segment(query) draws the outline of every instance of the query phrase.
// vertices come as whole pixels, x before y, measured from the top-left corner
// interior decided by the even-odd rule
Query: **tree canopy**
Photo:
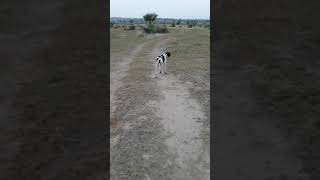
[[[155,21],[158,15],[154,13],[147,13],[147,14],[143,16],[144,21],[149,25],[153,24]]]

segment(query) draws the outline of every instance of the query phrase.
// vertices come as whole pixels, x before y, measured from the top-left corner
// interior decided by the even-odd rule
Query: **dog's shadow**
[[[162,78],[166,77],[166,75],[170,74],[168,72],[164,74],[161,73],[157,76],[155,76],[153,77],[159,79],[161,76]]]

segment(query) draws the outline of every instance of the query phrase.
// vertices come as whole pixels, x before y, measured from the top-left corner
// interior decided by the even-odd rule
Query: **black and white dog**
[[[158,73],[165,72],[163,73],[167,74],[166,67],[166,65],[168,57],[172,56],[171,55],[170,52],[166,52],[156,58],[155,68],[156,78],[158,77]]]

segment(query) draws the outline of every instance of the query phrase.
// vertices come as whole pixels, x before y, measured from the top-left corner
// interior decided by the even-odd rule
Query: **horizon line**
[[[171,18],[165,17],[158,17],[156,18],[163,19],[197,19],[206,20],[210,20],[210,18],[177,18],[169,17]],[[129,18],[143,19],[143,17],[125,17],[117,16],[113,16],[109,18],[126,18],[131,19]]]

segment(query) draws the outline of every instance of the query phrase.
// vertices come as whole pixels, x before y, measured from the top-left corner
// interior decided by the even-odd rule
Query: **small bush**
[[[129,30],[135,30],[136,29],[135,25],[132,24],[128,26],[129,28]]]
[[[155,33],[156,29],[155,31],[155,26],[149,26],[147,27],[143,26],[142,28],[144,32],[148,34],[153,33]]]
[[[147,27],[143,27],[144,32],[148,34],[155,33],[168,33],[168,28],[165,26],[159,26],[151,25]]]
[[[136,26],[135,28],[135,25],[131,24],[132,25],[125,25],[123,26],[123,30],[135,30]]]
[[[156,30],[157,33],[168,33],[168,29],[167,26],[162,26],[164,27],[157,27]]]
[[[194,26],[192,24],[187,24],[189,25],[186,27],[191,28]]]

